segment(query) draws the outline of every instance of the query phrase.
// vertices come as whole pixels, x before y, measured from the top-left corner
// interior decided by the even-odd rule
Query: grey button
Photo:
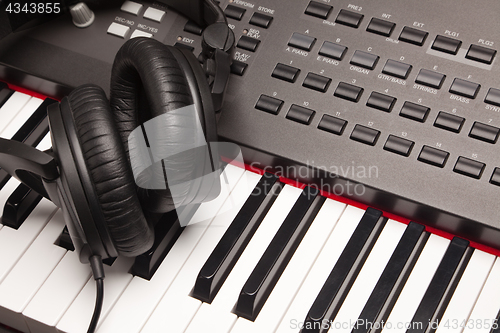
[[[478,122],[475,122],[473,125],[469,134],[469,138],[470,137],[490,143],[494,144],[497,141],[500,130],[499,128]]]
[[[375,145],[378,138],[380,134],[380,132],[374,129],[370,128],[357,124],[353,130],[350,137],[353,140],[364,143],[370,145]]]
[[[448,113],[441,111],[440,111],[434,123],[434,126],[447,130],[457,133],[459,133],[463,124],[465,120],[464,118]]]
[[[480,62],[486,63],[487,64],[491,64],[497,51],[493,49],[488,48],[477,45],[472,44],[469,48],[469,49],[466,55],[466,58]]]
[[[423,146],[418,158],[419,161],[439,167],[443,168],[445,164],[448,157],[449,157],[449,153],[445,151],[441,150],[428,146]]]
[[[390,36],[395,26],[395,23],[380,19],[376,18],[372,18],[366,30],[373,33],[388,37]]]
[[[329,5],[315,1],[310,1],[305,11],[305,14],[313,16],[320,18],[325,19],[327,18],[330,12],[333,7]]]
[[[354,12],[343,9],[339,12],[335,22],[338,23],[352,27],[357,28],[358,28],[361,21],[364,16],[364,15]]]
[[[491,104],[495,105],[500,106],[500,89],[490,88],[485,98],[485,102]]]
[[[457,161],[454,167],[453,171],[476,179],[479,179],[485,167],[485,164],[477,161],[473,160],[460,156]]]
[[[280,109],[284,102],[281,100],[265,95],[261,95],[255,106],[255,108],[272,114],[278,114]]]
[[[391,75],[399,78],[406,79],[412,67],[411,65],[399,62],[389,59],[386,63],[382,71],[385,74]]]
[[[361,95],[363,91],[363,88],[342,82],[340,82],[336,89],[334,93],[334,96],[342,98],[350,101],[357,102],[358,102]]]
[[[394,97],[382,94],[375,91],[371,93],[370,97],[369,97],[366,105],[386,112],[390,112],[396,100]]]
[[[455,78],[449,90],[449,92],[474,99],[479,91],[480,85],[475,83],[457,78]]]
[[[294,83],[297,77],[300,72],[300,69],[283,64],[279,63],[275,66],[275,68],[271,76],[285,81],[291,82]]]
[[[410,102],[406,101],[403,106],[400,112],[400,116],[421,122],[424,122],[430,109],[430,108]]]
[[[131,29],[127,26],[116,23],[112,23],[109,27],[107,31],[108,34],[110,34],[123,38],[125,38],[125,36],[128,32]]]
[[[428,32],[405,26],[402,31],[399,37],[399,40],[420,46],[422,46],[425,41],[426,37],[428,36]]]
[[[293,33],[288,43],[289,46],[295,47],[306,51],[310,51],[316,39],[312,37],[297,33]]]
[[[125,12],[127,12],[134,15],[138,15],[139,12],[143,6],[144,5],[131,1],[125,1],[121,7],[121,10]]]
[[[356,50],[350,62],[351,64],[355,65],[369,69],[374,69],[379,58],[379,56],[369,53],[357,50]]]
[[[414,142],[409,140],[392,135],[389,135],[389,136],[384,146],[384,150],[385,150],[404,156],[409,156],[414,144]]]
[[[447,37],[440,35],[438,35],[434,41],[433,46],[432,44],[432,49],[451,54],[456,55],[462,43],[460,40],[455,39]]]
[[[323,117],[319,123],[318,126],[319,129],[338,135],[341,135],[343,132],[347,123],[347,121],[328,115],[323,115]]]
[[[343,57],[347,49],[347,47],[337,44],[331,42],[325,41],[322,46],[319,52],[320,55],[338,60],[342,60]]]
[[[438,89],[440,89],[444,80],[446,76],[443,74],[432,71],[425,69],[421,69],[415,81],[417,83]]]
[[[132,34],[130,38],[142,37],[146,37],[151,38],[153,35],[150,33],[149,33],[139,30],[136,29]]]
[[[160,23],[165,14],[165,11],[164,11],[150,7],[145,11],[143,17]]]
[[[290,108],[286,116],[286,118],[300,123],[308,125],[314,117],[315,111],[293,104]]]
[[[331,79],[327,77],[326,77],[313,73],[309,72],[311,73],[308,73],[305,79],[304,78],[303,86],[314,90],[322,92],[326,92],[331,81]]]

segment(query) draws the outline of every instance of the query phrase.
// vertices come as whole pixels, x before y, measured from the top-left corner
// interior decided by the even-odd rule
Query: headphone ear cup
[[[100,87],[93,85],[85,85],[77,88],[68,96],[68,103],[72,113],[76,133],[87,169],[93,186],[94,193],[86,193],[86,195],[96,195],[102,213],[103,221],[96,220],[95,223],[104,223],[110,235],[119,254],[126,256],[136,256],[145,252],[153,245],[154,239],[153,228],[148,223],[143,213],[137,194],[133,176],[120,137],[118,133],[104,92]]]

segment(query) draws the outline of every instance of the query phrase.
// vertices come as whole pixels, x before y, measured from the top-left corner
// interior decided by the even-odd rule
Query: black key
[[[265,173],[262,177],[229,227],[198,274],[193,291],[193,296],[204,302],[211,303],[237,261],[277,197],[284,184],[278,182],[278,177],[269,173]]]
[[[7,101],[14,92],[13,90],[9,89],[6,83],[2,82],[0,82],[0,107]]]
[[[42,196],[25,185],[24,184],[20,184],[7,200],[3,210],[2,220],[2,224],[8,226],[17,230],[18,229],[41,200]]]
[[[67,226],[65,226],[62,233],[61,234],[58,239],[55,243],[55,245],[57,245],[70,251],[74,251],[75,249],[67,228]]]
[[[321,324],[335,317],[357,276],[368,255],[385,224],[387,219],[382,216],[382,212],[376,210],[372,208],[368,208],[362,218],[326,281],[308,313],[304,323],[304,328],[301,333],[307,333],[320,332]]]
[[[425,231],[425,227],[414,222],[410,222],[385,268],[372,292],[359,317],[359,322],[368,323],[372,323],[376,325],[386,321],[397,299],[429,236]],[[369,326],[363,325],[356,325],[351,333],[367,333],[371,331]]]
[[[424,325],[409,325],[412,327],[405,332],[410,333],[425,333],[430,323],[437,328],[437,323],[441,318],[454,292],[472,254],[473,249],[469,247],[469,242],[465,240],[455,237],[449,245],[429,285],[412,320],[413,323],[421,323]]]
[[[257,316],[294,253],[324,201],[326,197],[318,196],[319,190],[307,186],[302,193],[279,229],[243,287],[236,305],[235,312],[237,315],[253,321]]]

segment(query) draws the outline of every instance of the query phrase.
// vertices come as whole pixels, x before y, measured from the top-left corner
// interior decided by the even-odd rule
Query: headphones
[[[120,255],[136,256],[145,252],[154,244],[153,226],[145,218],[144,212],[164,213],[173,210],[181,201],[182,205],[212,200],[220,190],[219,178],[202,177],[220,167],[217,152],[211,150],[204,160],[208,163],[196,163],[199,150],[195,149],[176,155],[173,168],[178,170],[175,177],[168,177],[168,184],[175,184],[177,197],[175,201],[168,185],[161,189],[138,188],[131,165],[129,153],[135,149],[128,141],[131,134],[144,123],[156,117],[161,118],[163,134],[161,145],[182,145],[184,140],[196,134],[182,134],[184,121],[182,112],[175,111],[193,105],[203,130],[205,142],[214,142],[217,138],[215,112],[221,108],[230,72],[230,67],[235,40],[222,11],[213,0],[162,0],[168,5],[203,27],[202,52],[198,59],[188,50],[165,45],[157,40],[141,37],[128,40],[117,53],[112,67],[110,101],[100,87],[88,84],[78,87],[60,102],[48,106],[48,117],[53,150],[49,152],[42,152],[19,142],[0,139],[0,167],[34,190],[52,201],[62,209],[69,232],[82,263],[87,263],[91,257],[98,256],[103,259]]]

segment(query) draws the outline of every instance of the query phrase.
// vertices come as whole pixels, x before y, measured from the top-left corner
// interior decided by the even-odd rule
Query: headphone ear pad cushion
[[[104,92],[100,87],[93,85],[85,85],[77,88],[67,97],[72,111],[76,132],[90,177],[107,227],[116,248],[121,255],[128,256],[136,256],[145,252],[153,245],[154,239],[153,228],[148,223],[143,213],[137,194],[134,180],[122,142],[117,130]]]

